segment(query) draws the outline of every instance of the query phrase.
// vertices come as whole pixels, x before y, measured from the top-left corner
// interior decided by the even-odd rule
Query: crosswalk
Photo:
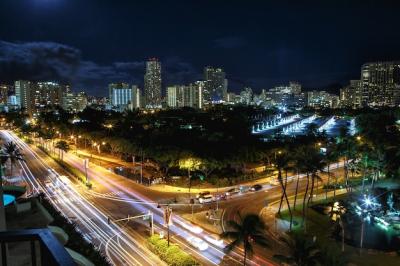
[[[103,193],[86,193],[85,197],[89,199],[100,197],[105,197],[103,198],[112,197],[118,197],[125,193],[122,192],[124,191],[111,191],[113,192]]]
[[[112,191],[114,192],[102,193],[87,193],[83,196],[88,199],[92,199],[102,197],[100,198],[114,197],[118,197],[124,193],[121,191]],[[70,203],[76,203],[76,198],[66,198],[68,197],[62,198],[58,198],[55,194],[53,197],[54,202],[59,204]]]

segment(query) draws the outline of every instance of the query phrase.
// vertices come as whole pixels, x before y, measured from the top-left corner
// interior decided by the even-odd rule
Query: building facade
[[[362,106],[372,106],[370,107],[389,106],[391,107],[400,105],[400,62],[373,62],[364,64],[361,68],[361,98]]]
[[[362,105],[362,84],[361,80],[351,80],[349,85],[345,86],[344,88],[340,89],[340,107],[349,108],[360,108]]]
[[[55,82],[36,82],[24,81],[20,80],[15,82],[15,91],[16,101],[19,108],[22,109],[31,116],[36,116],[39,112],[51,109],[57,106],[61,106],[64,93],[71,91],[68,85],[62,85]]]
[[[167,103],[168,107],[174,108],[189,107],[196,108],[200,109],[203,108],[203,90],[202,83],[195,82],[197,83],[192,83],[188,85],[176,85],[167,87]]]
[[[133,96],[132,89],[128,83],[112,83],[108,85],[109,91],[109,97],[111,108],[112,108],[118,111],[123,111],[127,109],[130,109],[131,104],[134,102]]]
[[[146,63],[146,68],[144,78],[144,92],[145,108],[160,108],[162,101],[162,91],[161,68],[161,63],[155,58],[150,58]]]
[[[87,106],[88,105],[88,101],[86,93],[84,92],[75,93],[71,92],[67,92],[63,94],[62,104],[62,108],[67,111],[77,113],[75,112],[80,112],[84,110]]]
[[[339,105],[339,96],[331,94],[325,91],[314,90],[312,91],[308,91],[307,94],[307,106],[313,107],[318,109],[319,108],[337,108]]]
[[[132,85],[132,95],[133,101],[132,99],[131,109],[137,109],[142,108],[143,104],[143,97],[140,88],[136,85]]]
[[[226,75],[223,69],[208,66],[204,68],[204,80],[205,84],[204,91],[204,99],[205,103],[209,103],[216,102],[226,101],[227,94],[228,80],[226,79]]]

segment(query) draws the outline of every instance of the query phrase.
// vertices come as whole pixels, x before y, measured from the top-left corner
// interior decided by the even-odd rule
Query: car
[[[199,198],[199,202],[202,203],[209,203],[214,201],[214,196],[210,194],[206,194],[208,195],[205,195]]]
[[[224,248],[225,247],[223,239],[222,240],[219,236],[210,234],[209,235],[205,235],[204,238],[206,241],[216,246]]]
[[[203,191],[205,192],[201,192],[196,195],[196,199],[198,199],[207,195],[208,195],[212,194],[208,191]]]
[[[228,191],[226,191],[225,195],[228,196],[239,193],[240,192],[239,188],[233,188],[229,189]]]
[[[242,185],[239,187],[240,193],[244,193],[250,190],[251,189],[247,186],[242,186]]]
[[[219,201],[222,200],[226,200],[226,194],[217,194],[216,196],[215,194],[215,199]]]
[[[192,236],[187,239],[190,244],[194,247],[201,251],[208,249],[208,244],[204,241],[201,239],[197,237]]]
[[[262,189],[262,185],[258,184],[254,184],[256,185],[251,186],[250,190],[253,191],[258,191]]]

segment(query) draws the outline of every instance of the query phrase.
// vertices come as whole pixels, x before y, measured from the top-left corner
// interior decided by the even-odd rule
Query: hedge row
[[[181,249],[178,245],[172,244],[168,247],[167,239],[160,239],[159,235],[154,235],[148,238],[148,245],[151,251],[160,257],[161,260],[165,261],[168,265],[175,266],[196,266],[201,265],[197,261],[188,254]]]
[[[41,150],[47,155],[50,157],[56,162],[65,170],[71,174],[72,176],[80,181],[90,188],[92,187],[92,184],[90,183],[86,183],[86,178],[84,174],[79,170],[73,167],[56,157],[52,155],[45,149],[41,146],[38,146],[40,150]]]
[[[39,197],[42,204],[51,215],[53,216],[54,220],[51,225],[57,226],[63,229],[69,236],[69,240],[65,246],[81,254],[91,261],[94,265],[99,266],[109,266],[111,265],[105,255],[95,246],[93,244],[86,241],[78,230],[76,224],[66,219],[59,211],[55,209],[53,205],[41,194]]]

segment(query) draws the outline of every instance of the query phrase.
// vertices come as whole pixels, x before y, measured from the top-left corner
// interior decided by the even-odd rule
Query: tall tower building
[[[340,90],[340,104],[342,107],[355,108],[359,108],[361,107],[362,97],[362,84],[361,80],[350,80],[350,84],[341,89]]]
[[[400,62],[373,62],[364,64],[361,69],[362,93],[362,102],[363,106],[396,106],[400,104]]]
[[[15,86],[14,84],[17,104],[19,108],[24,109],[29,113],[31,113],[31,107],[32,107],[30,103],[31,102],[30,98],[31,90],[31,82],[29,81],[17,80],[19,81],[15,81]]]
[[[217,102],[226,100],[227,92],[228,81],[227,81],[225,72],[220,68],[215,68],[208,66],[204,68],[204,79],[205,83],[204,94],[204,98],[205,102]]]
[[[162,95],[161,82],[161,63],[155,58],[150,58],[146,63],[146,68],[144,78],[144,86],[145,108],[160,108],[161,106]]]
[[[4,84],[0,84],[0,104],[7,104],[9,92],[11,91],[11,87],[8,85]]]
[[[132,109],[137,109],[142,107],[142,95],[141,91],[137,85],[132,85],[132,99],[133,97],[132,105]]]

